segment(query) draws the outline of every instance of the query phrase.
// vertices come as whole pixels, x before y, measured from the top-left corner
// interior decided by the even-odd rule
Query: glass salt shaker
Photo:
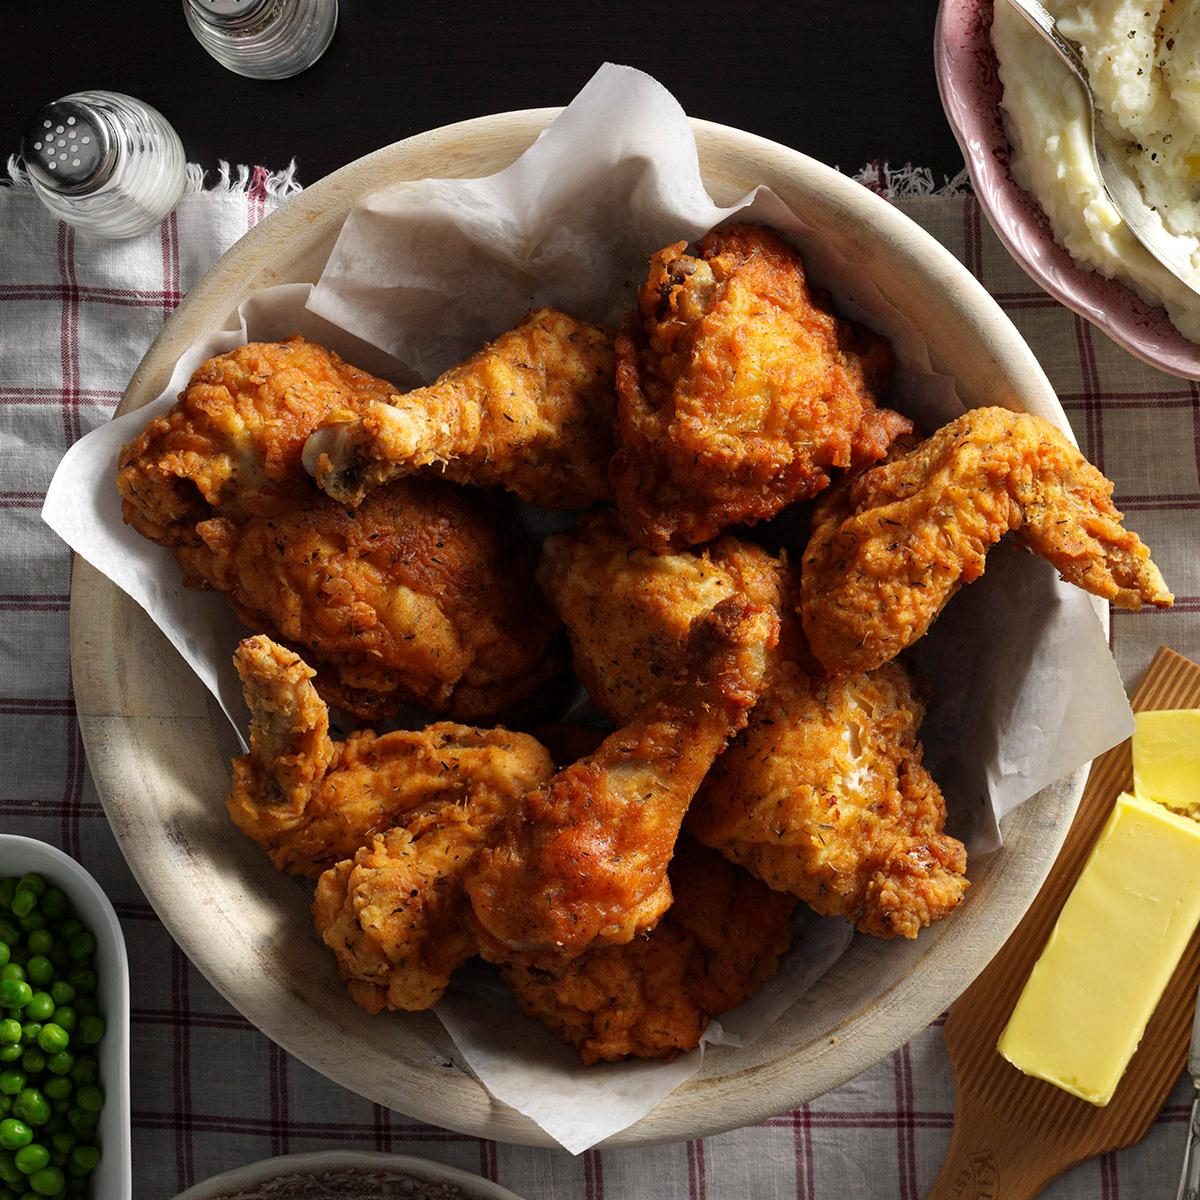
[[[229,70],[244,76],[262,79],[282,79],[296,75],[316,62],[326,50],[334,34],[338,17],[338,0],[182,0],[185,16],[194,35],[209,54]]]
[[[22,137],[21,153],[32,187],[43,202],[58,218],[97,236],[116,239],[135,236],[158,224],[177,203],[186,183],[186,158],[178,135],[157,110],[135,98],[115,92],[94,90],[69,94],[42,107],[31,118]]]

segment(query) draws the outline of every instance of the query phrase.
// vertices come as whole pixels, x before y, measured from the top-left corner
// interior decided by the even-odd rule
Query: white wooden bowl
[[[71,644],[77,707],[90,764],[113,829],[138,880],[173,936],[214,986],[268,1036],[316,1070],[369,1099],[440,1126],[513,1143],[553,1144],[533,1122],[493,1100],[471,1075],[447,1067],[452,1045],[432,1013],[372,1018],[351,1005],[334,979],[332,959],[311,934],[305,894],[230,825],[223,806],[234,743],[227,724],[206,691],[136,604],[79,558],[72,583]],[[970,901],[951,919],[925,931],[914,944],[860,939],[812,991],[751,1047],[709,1049],[701,1074],[607,1144],[632,1145],[698,1137],[762,1119],[835,1088],[903,1044],[948,1006],[999,949],[1035,895],[1057,854],[1086,779],[1086,769],[1033,797],[1005,822],[1005,848],[973,866]],[[832,169],[787,148],[734,129],[695,120],[702,172],[715,201],[725,205],[757,183],[767,184],[810,224],[850,233],[856,264],[927,337],[936,369],[955,377],[966,403],[1019,406],[1069,430],[1064,414],[1035,357],[997,305],[950,253],[896,209]],[[558,111],[532,110],[491,116],[431,131],[367,155],[311,187],[240,240],[188,295],[146,355],[130,383],[118,412],[138,409],[163,389],[176,358],[191,342],[217,328],[247,295],[271,284],[316,280],[349,208],[362,197],[398,179],[487,176],[515,160]]]

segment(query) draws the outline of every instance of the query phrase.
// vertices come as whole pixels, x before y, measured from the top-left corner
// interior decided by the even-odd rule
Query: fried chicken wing
[[[712,1017],[740,1005],[774,974],[789,943],[794,899],[777,893],[689,838],[682,838],[668,870],[674,901],[656,929],[626,944],[599,948],[570,963],[561,975],[516,964],[502,968],[503,978],[514,990],[526,1014],[548,1026],[559,1038],[576,1046],[585,1065],[633,1057],[669,1059],[696,1047]]]
[[[148,539],[169,547],[196,543],[195,526],[218,512],[230,519],[276,513],[312,491],[300,460],[306,438],[335,413],[355,412],[372,402],[384,402],[394,391],[393,386],[351,366],[330,351],[297,337],[283,343],[250,343],[203,362],[170,412],[151,421],[140,435],[125,446],[120,456],[117,482],[125,521]]]
[[[947,814],[942,794],[923,764],[918,732],[925,710],[904,667],[894,662],[868,674],[827,681],[791,662],[784,664],[745,729],[715,765],[688,813],[687,831],[776,889],[797,896],[822,915],[847,917],[861,931],[879,937],[915,937],[921,928],[955,910],[967,891],[965,847],[943,832]]]
[[[685,657],[687,640],[694,621],[727,597],[741,595],[755,604],[780,611],[787,582],[785,566],[759,547],[726,536],[699,553],[655,554],[631,542],[611,511],[590,517],[571,530],[544,540],[537,578],[571,635],[574,669],[599,711],[619,725],[629,720],[675,677]]]
[[[374,836],[404,821],[407,815],[429,808],[493,816],[554,773],[549,755],[534,738],[502,729],[478,729],[442,721],[421,731],[401,731],[380,735],[362,730],[337,743],[329,737],[328,709],[312,685],[313,671],[296,654],[261,635],[243,640],[234,656],[251,714],[250,753],[234,761],[229,811],[237,827],[265,849],[278,870],[313,877],[356,852]]]
[[[549,508],[582,508],[609,496],[607,469],[613,450],[614,371],[612,341],[608,332],[552,309],[539,309],[463,363],[448,370],[430,386],[387,398],[329,422],[309,440],[303,458],[323,490],[342,503],[358,504],[372,487],[425,468],[460,483],[503,486],[530,502]]]
[[[213,517],[196,525],[199,545],[175,547],[187,581],[227,592],[240,618],[250,627],[301,648],[318,671],[317,688],[326,700],[371,722],[395,712],[402,703],[414,704],[467,721],[481,721],[535,701],[540,691],[560,674],[563,664],[550,650],[559,630],[534,583],[532,551],[514,520],[486,497],[436,480],[400,480],[372,494],[358,510],[348,510],[314,491],[274,516],[240,519]]]
[[[819,501],[802,567],[801,616],[813,652],[830,673],[849,674],[876,668],[922,637],[957,589],[983,575],[986,551],[1005,534],[1014,530],[1027,548],[1051,562],[1065,580],[1123,607],[1170,606],[1173,598],[1137,535],[1121,526],[1122,517],[1111,501],[1113,486],[1052,424],[1032,415],[982,407],[962,415],[907,454],[850,480]]]
[[[906,417],[876,406],[876,394],[892,368],[890,348],[881,339],[834,317],[808,287],[800,257],[775,234],[763,227],[735,226],[708,234],[690,256],[681,241],[655,254],[639,297],[639,311],[617,339],[618,449],[610,474],[626,531],[641,545],[660,552],[707,541],[732,524],[762,520],[825,489],[835,468],[858,468],[883,458],[892,439],[912,428]]]
[[[467,885],[483,956],[499,962],[516,961],[554,969],[593,946],[628,942],[641,930],[653,927],[671,902],[666,871],[686,808],[707,771],[730,737],[743,726],[762,689],[769,651],[777,638],[777,615],[732,596],[696,622],[689,640],[684,671],[626,725],[608,737],[593,754],[560,771],[547,784],[529,793],[506,823],[497,842],[482,853]]]

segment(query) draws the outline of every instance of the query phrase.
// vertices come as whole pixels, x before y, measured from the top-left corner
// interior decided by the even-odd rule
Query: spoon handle
[[[1080,79],[1088,89],[1090,98],[1090,79],[1079,46],[1060,31],[1054,18],[1038,0],[1009,0],[1010,4],[1028,21],[1038,29],[1063,61]]]

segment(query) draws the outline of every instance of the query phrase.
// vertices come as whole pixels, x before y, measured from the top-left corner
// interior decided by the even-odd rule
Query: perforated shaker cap
[[[49,103],[34,113],[27,125],[21,143],[21,154],[30,175],[47,188],[66,194],[81,194],[97,188],[111,176],[116,160],[116,148],[110,126],[104,115],[88,104],[68,98]]]
[[[236,27],[252,19],[260,13],[270,0],[189,0],[189,6],[197,16],[211,25],[227,28]]]

